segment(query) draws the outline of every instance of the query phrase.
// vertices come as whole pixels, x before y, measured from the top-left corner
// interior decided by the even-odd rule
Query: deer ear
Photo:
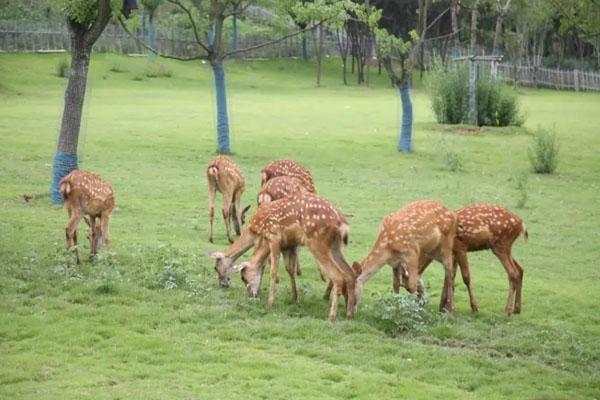
[[[214,251],[209,251],[208,253],[207,251],[207,256],[217,259],[221,259],[225,257],[225,256],[222,252]]]
[[[245,207],[242,211],[242,215],[243,217],[246,213],[251,207],[251,205],[249,205]]]
[[[352,268],[355,272],[358,275],[362,274],[362,267],[358,262],[354,262],[352,265]]]

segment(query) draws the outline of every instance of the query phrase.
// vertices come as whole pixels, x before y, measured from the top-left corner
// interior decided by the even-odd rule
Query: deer
[[[352,267],[358,276],[356,282],[355,290],[356,303],[360,300],[364,285],[372,275],[376,273],[383,265],[387,264],[391,266],[394,272],[394,286],[395,290],[403,283],[410,293],[417,293],[422,297],[422,283],[420,279],[422,272],[423,260],[435,259],[443,264],[445,272],[444,284],[439,307],[440,312],[445,311],[450,315],[454,315],[453,296],[453,247],[457,224],[456,214],[439,202],[434,200],[421,200],[409,203],[397,211],[385,216],[380,226],[377,239],[368,255],[360,263],[354,262]],[[404,283],[402,281],[400,273],[404,274]]]
[[[249,205],[242,210],[240,205],[242,195],[245,189],[245,182],[243,174],[240,168],[233,160],[226,156],[220,156],[213,158],[210,162],[206,170],[208,193],[210,227],[209,240],[212,244],[214,241],[214,211],[217,191],[221,193],[223,198],[222,213],[225,222],[228,239],[230,243],[234,242],[231,231],[231,223],[233,223],[236,234],[240,235],[241,226],[243,226],[245,214],[251,206]]]
[[[278,266],[280,253],[284,252],[284,257],[291,280],[293,301],[297,302],[297,292],[293,266],[296,261],[293,258],[299,245],[306,246],[316,259],[321,274],[332,280],[333,292],[329,314],[329,321],[336,321],[339,300],[339,296],[343,294],[346,299],[346,317],[351,319],[354,315],[355,302],[354,297],[355,274],[343,255],[342,246],[348,242],[349,225],[342,213],[326,199],[311,193],[300,192],[294,196],[263,204],[252,217],[248,224],[248,229],[253,231],[259,238],[250,260],[235,266],[234,271],[240,272],[250,297],[258,297],[265,261],[270,260],[270,277],[268,305],[273,306],[275,302]]]
[[[283,160],[275,160],[271,162],[261,170],[261,186],[265,185],[269,180],[279,176],[287,176],[296,178],[306,189],[309,193],[317,193],[314,185],[312,176],[308,170],[303,166],[295,161],[291,160]]]
[[[455,267],[453,272],[456,273],[456,264],[459,265],[463,281],[468,291],[472,313],[477,313],[478,309],[477,302],[472,290],[470,274],[470,268],[466,252],[472,252],[484,250],[491,250],[504,267],[508,276],[509,288],[505,312],[508,316],[521,313],[521,295],[523,275],[523,269],[512,255],[512,246],[519,236],[523,236],[526,241],[529,235],[523,220],[506,208],[495,204],[472,204],[459,209],[455,212],[457,217],[457,229],[453,249]],[[420,270],[424,270],[432,259],[424,259]],[[405,286],[405,280],[401,278],[401,286]],[[397,294],[398,289],[395,282],[394,288]],[[395,271],[394,282],[398,279]],[[406,275],[404,270],[399,274]]]
[[[298,192],[304,192],[308,191],[298,178],[290,176],[277,176],[271,179],[270,179],[263,184],[259,193],[258,192],[257,201],[258,205],[280,199],[292,196]]]
[[[101,242],[107,247],[110,245],[109,225],[111,214],[115,206],[114,194],[111,185],[99,176],[90,172],[77,170],[70,173],[59,181],[59,190],[64,201],[64,207],[67,212],[69,219],[66,229],[66,245],[69,254],[75,245],[77,265],[80,265],[80,258],[77,246],[77,227],[82,218],[88,226],[88,232],[87,237],[89,241],[91,258],[96,256]],[[67,257],[67,267],[71,267],[71,258]]]
[[[220,285],[225,288],[230,286],[230,275],[235,272],[232,268],[234,262],[254,245],[255,238],[248,229],[244,229],[241,234],[238,240],[222,252],[211,251],[208,255],[216,260],[215,267]],[[306,190],[296,178],[285,176],[280,176],[272,179],[265,183],[257,197],[257,202],[259,206],[272,201],[291,196],[298,192]],[[286,251],[285,259],[296,262],[295,270],[297,275],[300,276],[301,272],[297,262],[298,258],[297,253],[288,255]]]

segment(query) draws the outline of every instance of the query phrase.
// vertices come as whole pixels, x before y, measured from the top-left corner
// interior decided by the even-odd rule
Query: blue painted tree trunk
[[[308,55],[307,44],[306,35],[304,32],[302,35],[302,53],[303,59],[304,61],[308,60]]]
[[[232,27],[232,36],[231,51],[233,51],[237,50],[238,45],[237,16],[235,15],[233,16]]]
[[[222,62],[211,64],[214,76],[217,111],[217,151],[220,153],[230,153],[229,125],[228,120],[227,104],[225,80],[225,74]]]
[[[155,26],[153,20],[153,16],[151,13],[149,17],[148,32],[148,38],[149,46],[153,49],[157,50],[156,43],[156,31]],[[156,57],[155,53],[151,51],[148,54],[149,61],[154,62]]]
[[[412,142],[413,120],[412,102],[410,96],[410,90],[409,83],[406,81],[400,84],[399,89],[402,107],[402,121],[399,139],[398,148],[399,152],[411,152],[413,149]]]

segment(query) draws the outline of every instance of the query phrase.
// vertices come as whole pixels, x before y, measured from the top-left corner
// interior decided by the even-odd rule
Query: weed
[[[539,128],[534,136],[528,152],[530,163],[534,172],[544,174],[552,174],[555,170],[558,164],[559,158],[559,146],[557,139],[556,132],[553,130],[549,131]]]

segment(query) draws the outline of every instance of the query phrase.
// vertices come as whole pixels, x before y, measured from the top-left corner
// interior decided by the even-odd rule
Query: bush
[[[433,69],[428,79],[428,86],[432,100],[432,107],[438,122],[450,124],[469,123],[469,77],[468,64],[453,64],[447,70],[439,65]],[[523,125],[524,117],[520,114],[518,101],[513,91],[504,84],[499,82],[493,83],[488,73],[481,73],[477,83],[477,97],[478,125],[498,126]]]
[[[550,174],[554,172],[558,164],[559,152],[559,146],[556,137],[556,133],[553,131],[546,131],[542,129],[538,129],[528,150],[529,159],[533,170],[536,173]]]
[[[414,295],[406,294],[386,294],[377,298],[371,312],[372,317],[380,328],[392,336],[408,333],[421,333],[426,331],[427,327],[437,320],[437,314],[427,309],[419,298]]]
[[[461,156],[450,148],[447,144],[443,136],[439,143],[438,148],[439,155],[440,161],[444,169],[454,172],[463,170],[463,162]]]
[[[63,78],[68,77],[70,67],[69,62],[67,59],[64,58],[60,60],[59,61],[56,66],[56,76]]]
[[[144,71],[144,75],[148,78],[162,78],[160,77],[168,78],[172,77],[172,72],[167,68],[163,65],[159,64],[151,64],[153,65],[148,65]]]

